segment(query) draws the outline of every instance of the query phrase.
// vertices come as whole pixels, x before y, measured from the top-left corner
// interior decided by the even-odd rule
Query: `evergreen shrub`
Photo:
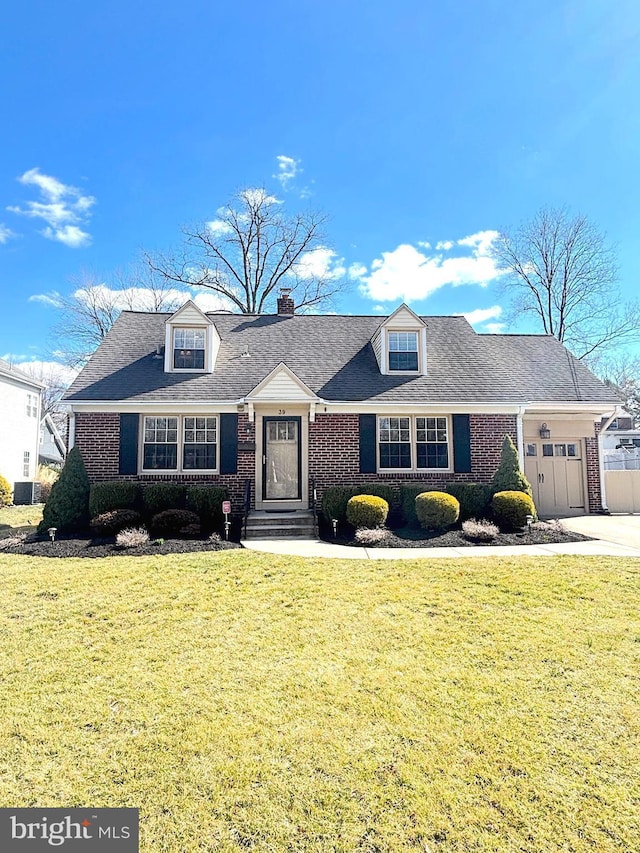
[[[452,525],[458,520],[460,512],[460,506],[455,496],[443,492],[432,491],[419,494],[415,500],[416,515],[422,527],[429,530],[440,530]]]
[[[180,509],[167,509],[153,516],[151,520],[151,530],[154,536],[159,537],[173,537],[180,536],[183,529],[195,526],[200,527],[200,521],[197,514],[188,510]]]
[[[147,517],[152,517],[166,510],[183,509],[185,505],[186,491],[186,486],[178,483],[156,483],[143,486],[141,490],[142,504],[144,512]]]
[[[68,453],[65,464],[58,480],[53,484],[49,498],[43,510],[43,518],[38,528],[39,533],[46,533],[50,527],[55,527],[59,531],[72,531],[84,529],[89,521],[89,503],[90,485],[83,459],[78,448],[74,447]]]
[[[198,514],[202,528],[207,532],[211,532],[217,527],[221,527],[223,521],[222,504],[228,497],[227,488],[213,485],[190,485],[186,491],[186,508]]]
[[[535,517],[535,506],[530,496],[521,491],[504,491],[494,494],[492,501],[492,508],[495,521],[503,528],[509,530],[515,530],[523,528],[526,524],[528,515]]]
[[[426,484],[403,484],[400,488],[400,500],[402,516],[405,525],[413,527],[419,527],[419,522],[416,513],[415,501],[417,496],[428,491],[432,487]]]
[[[458,482],[450,482],[445,487],[447,493],[453,495],[458,501],[460,505],[460,519],[464,520],[472,518],[480,518],[484,516],[488,510],[492,495],[492,487],[486,484]]]
[[[519,491],[525,493],[533,499],[532,487],[521,469],[517,450],[510,436],[505,434],[502,445],[501,460],[491,482],[492,494],[505,491]]]
[[[97,537],[105,537],[114,536],[125,528],[129,528],[140,525],[141,517],[137,511],[130,509],[117,509],[102,513],[91,520],[90,526]]]
[[[383,526],[387,518],[389,507],[387,501],[380,497],[367,495],[356,495],[347,502],[346,515],[347,521],[356,528],[375,528]]]
[[[114,480],[96,483],[91,486],[89,502],[89,510],[92,518],[114,510],[127,509],[134,509],[139,506],[140,496],[140,488],[136,482]]]
[[[349,499],[359,493],[359,488],[355,486],[330,486],[325,489],[322,496],[322,511],[325,518],[330,523],[332,519],[336,519],[341,523],[346,520],[346,510]]]

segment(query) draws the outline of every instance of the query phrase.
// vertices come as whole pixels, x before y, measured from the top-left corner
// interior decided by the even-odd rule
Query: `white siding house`
[[[16,482],[34,480],[36,473],[39,445],[42,385],[17,368],[0,359],[0,474],[8,480],[12,488]]]

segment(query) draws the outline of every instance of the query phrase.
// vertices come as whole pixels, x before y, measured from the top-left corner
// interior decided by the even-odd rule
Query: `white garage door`
[[[586,513],[582,443],[580,439],[570,441],[557,442],[543,441],[534,441],[525,443],[525,473],[532,486],[534,500],[539,516],[580,515]]]

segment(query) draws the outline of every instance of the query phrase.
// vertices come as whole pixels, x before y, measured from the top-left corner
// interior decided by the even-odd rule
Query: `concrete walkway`
[[[562,523],[569,529],[589,536],[596,537],[594,541],[541,545],[513,546],[474,546],[459,548],[360,548],[334,544],[320,540],[294,539],[275,540],[271,539],[242,541],[246,549],[269,553],[307,557],[392,560],[397,559],[434,559],[441,558],[523,556],[549,556],[566,555],[640,557],[640,516],[591,516],[561,519]]]

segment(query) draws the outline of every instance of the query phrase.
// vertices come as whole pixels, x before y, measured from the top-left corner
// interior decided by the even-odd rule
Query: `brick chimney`
[[[278,315],[293,315],[295,312],[295,305],[293,300],[290,296],[291,288],[281,288],[280,295],[277,300],[277,311]]]

